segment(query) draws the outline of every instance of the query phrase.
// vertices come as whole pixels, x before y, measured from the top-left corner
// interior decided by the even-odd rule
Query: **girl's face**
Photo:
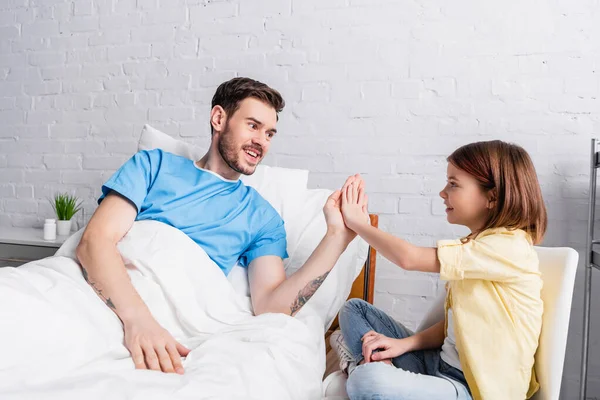
[[[444,189],[440,193],[446,207],[447,219],[449,223],[467,226],[472,232],[481,229],[484,225],[488,217],[490,209],[494,206],[493,198],[491,191],[484,192],[478,183],[471,175],[449,163],[448,162],[447,175],[447,183]]]

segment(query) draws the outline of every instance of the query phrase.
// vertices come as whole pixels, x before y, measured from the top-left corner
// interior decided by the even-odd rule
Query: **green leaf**
[[[81,210],[81,206],[82,202],[75,196],[67,193],[57,193],[54,197],[54,201],[50,201],[58,219],[66,221],[70,220],[77,212]]]

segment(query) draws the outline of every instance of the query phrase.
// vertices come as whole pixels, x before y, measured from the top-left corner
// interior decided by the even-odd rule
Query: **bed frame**
[[[355,280],[351,289],[348,299],[355,298],[360,298],[372,304],[373,305],[376,264],[376,249],[369,247],[367,258],[361,272]],[[326,346],[329,350],[329,341],[328,339],[331,333],[340,327],[337,316],[326,334]],[[378,215],[370,214],[370,221],[372,226],[378,227]]]

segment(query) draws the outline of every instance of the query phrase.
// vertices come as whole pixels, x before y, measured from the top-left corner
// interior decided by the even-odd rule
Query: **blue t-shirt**
[[[137,207],[138,214],[135,220],[154,220],[166,223],[184,232],[207,252],[209,256],[227,275],[239,259],[241,266],[247,267],[251,261],[260,256],[271,255],[287,258],[286,245],[286,235],[283,221],[275,209],[254,189],[244,185],[240,180],[227,180],[212,172],[197,167],[194,161],[158,149],[147,151],[139,151],[120,168],[103,186],[98,204],[112,189],[128,199]]]

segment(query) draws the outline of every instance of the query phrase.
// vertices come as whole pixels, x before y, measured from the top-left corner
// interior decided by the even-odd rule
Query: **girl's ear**
[[[497,192],[495,188],[490,190],[487,193],[487,198],[488,202],[487,207],[488,209],[492,209],[496,206],[497,202]]]

